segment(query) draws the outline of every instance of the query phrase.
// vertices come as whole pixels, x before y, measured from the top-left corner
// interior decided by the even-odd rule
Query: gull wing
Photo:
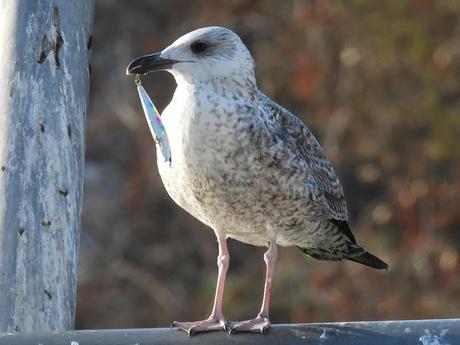
[[[309,177],[309,181],[304,182],[314,185],[310,187],[311,192],[315,194],[311,201],[324,204],[327,209],[325,214],[329,214],[331,218],[338,220],[347,220],[348,216],[347,207],[342,186],[331,164],[327,159],[322,148],[314,136],[302,121],[293,114],[272,100],[267,96],[260,91],[258,96],[267,117],[268,124],[284,138],[292,142],[298,151],[298,154],[304,162],[303,166],[307,168]]]

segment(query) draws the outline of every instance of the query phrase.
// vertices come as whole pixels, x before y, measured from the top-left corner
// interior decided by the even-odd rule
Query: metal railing
[[[237,344],[272,345],[278,344],[285,345],[389,345],[460,345],[460,319],[437,319],[435,320],[379,321],[365,322],[292,324],[273,325],[266,335],[250,334],[238,334],[230,335],[224,332],[202,333],[189,338],[185,333],[163,328],[145,329],[84,330],[80,331],[54,332],[38,332],[7,334],[0,334],[0,345],[99,345],[148,345],[214,344],[223,345]]]

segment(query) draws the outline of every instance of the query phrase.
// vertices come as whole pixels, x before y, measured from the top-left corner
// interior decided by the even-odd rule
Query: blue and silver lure
[[[166,162],[171,163],[171,155],[169,143],[166,131],[164,126],[161,120],[159,113],[144,88],[141,84],[140,76],[136,74],[136,81],[137,89],[141,102],[146,119],[155,142],[159,147],[162,155]]]

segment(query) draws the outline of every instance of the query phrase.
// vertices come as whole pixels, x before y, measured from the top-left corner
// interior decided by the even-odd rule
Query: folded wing
[[[319,207],[325,207],[324,211],[333,219],[340,220],[348,220],[347,207],[342,186],[330,162],[327,160],[323,150],[314,136],[301,120],[293,114],[273,101],[260,91],[259,98],[267,117],[268,125],[287,141],[293,143],[297,150],[298,154],[305,164],[302,165],[308,169],[309,181],[304,182],[312,185],[310,189],[313,194],[312,202],[317,202]]]

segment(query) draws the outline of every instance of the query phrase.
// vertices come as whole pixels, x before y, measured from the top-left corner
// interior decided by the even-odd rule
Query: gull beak
[[[166,59],[161,57],[161,53],[162,52],[158,53],[142,56],[132,61],[128,66],[126,70],[127,75],[141,74],[145,74],[151,72],[170,69],[173,65],[180,61],[170,59]]]

